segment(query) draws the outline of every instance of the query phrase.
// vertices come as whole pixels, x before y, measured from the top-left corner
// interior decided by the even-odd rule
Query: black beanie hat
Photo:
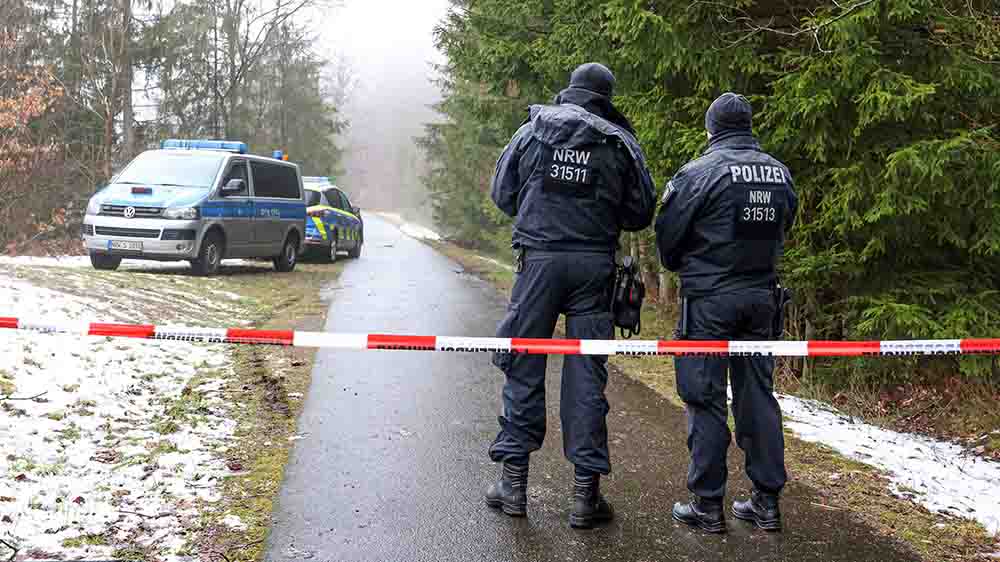
[[[751,132],[752,126],[752,107],[745,97],[728,91],[716,99],[711,105],[705,115],[705,128],[713,135],[727,131],[740,131]]]
[[[579,66],[572,72],[569,86],[588,90],[610,98],[612,96],[616,81],[612,72],[606,67],[599,63],[587,63]]]

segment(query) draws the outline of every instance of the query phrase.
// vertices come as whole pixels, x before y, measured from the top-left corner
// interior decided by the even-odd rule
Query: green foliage
[[[704,148],[703,115],[711,100],[723,91],[739,91],[753,100],[756,130],[765,148],[791,167],[802,203],[797,226],[787,247],[782,274],[800,295],[791,334],[824,339],[952,338],[996,335],[1000,330],[1000,303],[994,291],[1000,282],[1000,10],[990,0],[890,0],[780,3],[773,0],[744,0],[728,4],[674,0],[453,0],[454,9],[438,30],[438,43],[449,59],[442,71],[446,97],[439,107],[445,122],[431,126],[424,142],[436,167],[426,180],[432,189],[440,223],[457,238],[492,247],[504,246],[510,230],[488,201],[488,178],[497,155],[524,117],[527,104],[543,102],[564,85],[573,66],[593,59],[609,65],[619,77],[616,103],[635,122],[658,186]],[[917,361],[886,361],[833,362],[817,371],[833,381],[891,382],[913,376]],[[988,376],[988,361],[948,358],[920,364],[922,372],[945,370],[975,377]],[[652,255],[644,255],[645,264],[655,267]]]

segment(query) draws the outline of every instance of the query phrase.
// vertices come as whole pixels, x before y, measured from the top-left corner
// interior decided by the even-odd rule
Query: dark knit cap
[[[601,64],[597,63],[587,63],[579,66],[572,72],[569,86],[588,90],[610,98],[613,93],[616,81],[614,75],[608,68]]]
[[[752,107],[745,97],[728,91],[716,99],[711,105],[706,113],[705,120],[705,128],[713,135],[728,131],[740,131],[751,132],[752,126]]]

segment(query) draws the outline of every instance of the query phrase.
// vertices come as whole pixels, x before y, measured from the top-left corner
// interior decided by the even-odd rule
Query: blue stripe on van
[[[248,217],[253,216],[254,214],[252,201],[246,200],[241,201],[216,201],[206,202],[199,206],[201,217],[214,218]]]
[[[258,201],[219,201],[205,202],[200,207],[202,217],[222,218],[250,216],[250,214],[256,217],[271,217],[276,215],[283,219],[305,220],[306,214],[306,207],[304,202],[284,202],[256,200]]]
[[[254,203],[258,209],[265,208],[278,209],[282,219],[300,219],[304,220],[306,216],[306,206],[304,201],[290,202],[283,202],[263,201],[259,200]]]

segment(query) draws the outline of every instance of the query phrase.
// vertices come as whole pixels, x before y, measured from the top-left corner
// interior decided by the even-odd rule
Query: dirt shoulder
[[[974,521],[934,513],[913,501],[892,494],[889,476],[876,468],[847,458],[825,445],[800,440],[786,427],[786,461],[790,477],[789,488],[801,486],[809,488],[814,496],[821,499],[815,506],[828,510],[838,512],[868,525],[882,535],[896,539],[928,562],[983,560],[985,556],[1000,557],[1000,541],[988,533],[982,525]],[[609,362],[615,371],[641,382],[679,408],[684,407],[676,393],[672,357],[612,357]],[[442,242],[433,244],[437,249],[461,264],[468,272],[491,282],[500,290],[508,294],[513,282],[513,274],[509,266],[503,262],[451,244]],[[667,338],[674,331],[675,319],[662,318],[648,309],[643,316],[643,338]],[[782,388],[783,393],[794,389]]]

